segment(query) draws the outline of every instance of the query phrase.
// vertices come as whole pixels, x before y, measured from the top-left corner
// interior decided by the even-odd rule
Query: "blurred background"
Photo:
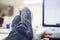
[[[1,20],[4,20],[0,23],[1,25],[0,26],[2,27],[6,25],[7,24],[11,24],[11,22],[14,17],[15,16],[19,14],[21,12],[19,11],[23,9],[21,8],[27,7],[31,10],[32,14],[32,19],[33,17],[32,22],[33,26],[36,27],[34,26],[39,26],[40,25],[41,27],[41,22],[42,18],[41,20],[42,15],[41,11],[42,13],[42,0],[13,0],[15,1],[11,0],[0,0],[0,16]],[[2,24],[3,24],[3,25],[2,26]]]
[[[5,38],[9,33],[12,30],[11,24],[14,17],[17,15],[19,15],[20,12],[24,7],[28,7],[31,10],[31,13],[32,13],[32,28],[33,28],[34,35],[36,36],[35,34],[39,34],[46,30],[42,28],[42,0],[0,0],[0,37],[1,37],[1,39]],[[8,30],[7,28],[9,28]],[[42,30],[41,29],[42,29]],[[41,30],[41,31],[40,30]],[[5,35],[5,36],[4,36]]]

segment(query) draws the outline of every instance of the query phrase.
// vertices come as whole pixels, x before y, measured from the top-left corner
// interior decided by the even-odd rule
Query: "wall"
[[[8,15],[9,11],[8,13],[9,10],[6,8],[7,9],[2,9],[2,13],[5,13],[5,15]]]
[[[3,14],[8,15],[8,9],[7,8],[3,9],[2,7],[0,16],[1,18]]]

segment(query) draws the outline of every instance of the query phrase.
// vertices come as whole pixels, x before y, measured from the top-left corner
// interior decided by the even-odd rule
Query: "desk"
[[[7,29],[0,29],[0,40],[2,40],[8,36],[11,30]]]
[[[8,36],[8,34],[0,34],[0,40],[2,40]]]

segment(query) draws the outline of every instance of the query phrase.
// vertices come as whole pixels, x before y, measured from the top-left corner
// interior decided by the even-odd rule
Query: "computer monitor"
[[[60,0],[43,0],[43,11],[42,9],[43,17],[43,22],[42,20],[43,24],[43,27],[60,27]]]

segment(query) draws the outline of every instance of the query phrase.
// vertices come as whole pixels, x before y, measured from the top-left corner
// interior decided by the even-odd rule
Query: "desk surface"
[[[0,31],[0,40],[1,40],[7,37],[11,30],[9,29],[5,29],[1,28]]]

